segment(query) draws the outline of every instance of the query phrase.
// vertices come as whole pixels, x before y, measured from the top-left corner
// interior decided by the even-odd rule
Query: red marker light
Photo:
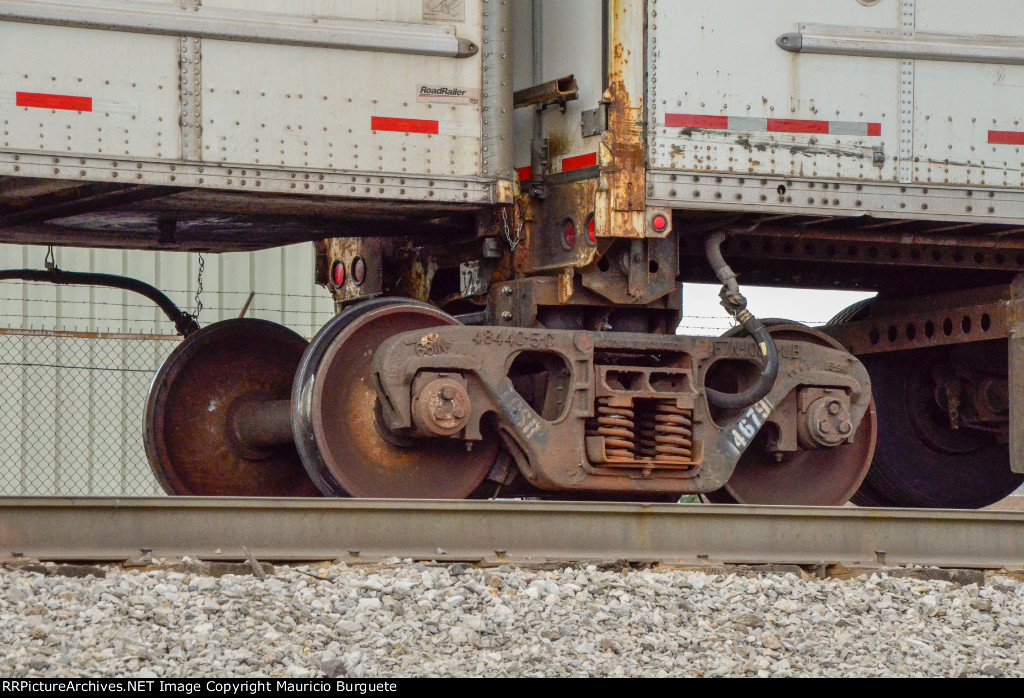
[[[352,275],[353,281],[356,286],[361,286],[365,280],[366,274],[366,265],[364,259],[361,257],[357,257],[353,260],[352,267]]]
[[[588,216],[586,227],[586,240],[589,245],[596,246],[597,242],[596,227],[596,219],[593,213]]]
[[[571,250],[575,245],[577,234],[576,226],[572,220],[568,218],[563,225],[563,234],[562,243],[566,250]]]
[[[332,264],[331,281],[335,287],[340,287],[344,285],[346,278],[346,270],[345,265],[341,260],[337,260]]]
[[[657,232],[664,232],[668,227],[669,222],[667,217],[663,214],[654,214],[651,220],[651,227]]]

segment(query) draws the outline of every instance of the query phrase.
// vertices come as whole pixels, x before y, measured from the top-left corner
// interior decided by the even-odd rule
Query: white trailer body
[[[222,190],[237,193],[309,195],[348,199],[483,205],[507,199],[511,169],[511,63],[506,26],[507,3],[496,0],[405,0],[383,3],[348,0],[18,0],[0,2],[0,175],[55,180]]]
[[[773,211],[938,219],[1011,222],[1024,217],[1024,110],[1024,6],[1012,0],[983,0],[967,3],[944,0],[846,0],[826,3],[809,0],[707,2],[650,0],[648,8],[648,129],[652,200],[705,208],[742,205]],[[671,175],[679,172],[721,175],[685,187],[673,186]],[[828,196],[821,196],[821,182],[829,183]]]
[[[788,214],[859,216],[1010,223],[1024,219],[1024,6],[1013,0],[980,0],[968,3],[945,0],[719,0],[617,0],[605,4],[603,34],[594,30],[603,9],[599,3],[540,2],[541,28],[534,32],[543,80],[574,72],[582,96],[564,115],[544,114],[545,135],[568,148],[552,161],[550,172],[560,173],[562,159],[572,164],[597,155],[597,145],[580,114],[601,106],[592,94],[620,78],[644,130],[647,198],[649,207],[777,212]],[[522,168],[531,134],[519,128],[515,163]],[[587,48],[604,41],[605,69],[586,57]],[[524,18],[517,23],[517,47],[525,45]],[[520,18],[530,17],[530,2],[516,5]],[[518,71],[517,87],[530,77]]]

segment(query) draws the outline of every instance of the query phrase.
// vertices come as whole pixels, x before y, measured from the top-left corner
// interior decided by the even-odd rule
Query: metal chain
[[[510,247],[510,252],[514,252],[521,241],[521,233],[523,226],[523,220],[520,221],[516,231],[515,239],[512,238],[507,218],[507,208],[503,208],[502,212],[505,235]]]
[[[46,255],[44,261],[44,268],[50,271],[56,270],[56,265],[54,251],[52,246],[48,246]]]
[[[199,316],[204,306],[201,300],[201,295],[203,291],[203,274],[205,267],[205,263],[202,254],[199,254],[198,260],[197,286],[194,300],[195,304],[195,309],[191,316],[194,320],[198,322]]]

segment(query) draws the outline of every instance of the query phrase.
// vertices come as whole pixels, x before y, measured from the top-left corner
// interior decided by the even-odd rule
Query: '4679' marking
[[[744,452],[772,412],[773,406],[767,399],[763,399],[750,407],[731,430],[729,436],[732,443],[740,452]]]

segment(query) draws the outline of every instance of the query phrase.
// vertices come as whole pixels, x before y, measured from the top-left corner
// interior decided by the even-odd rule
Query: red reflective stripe
[[[532,166],[526,166],[517,169],[518,176],[520,181],[530,181],[532,178]]]
[[[799,133],[806,133],[829,134],[829,122],[825,121],[786,119],[767,119],[767,131],[772,132]]]
[[[567,172],[597,165],[597,152],[562,159],[562,173]]]
[[[724,130],[728,129],[728,116],[722,116],[699,115],[681,114],[673,114],[669,113],[665,115],[665,123],[666,127],[690,128],[703,128]]]
[[[26,107],[87,112],[92,112],[92,98],[87,97],[36,93],[16,92],[16,105],[20,107]]]
[[[377,131],[385,131],[409,133],[417,133],[435,135],[439,133],[439,121],[402,118],[380,117],[375,116],[371,118],[371,129]]]
[[[1024,145],[1024,132],[1006,131],[988,131],[988,144],[1019,145]]]
[[[832,127],[829,121],[794,119],[763,119],[752,117],[732,117],[734,123],[730,124],[730,117],[722,116],[666,113],[664,126],[672,128],[698,128],[716,130],[763,130],[768,132],[829,134]],[[861,127],[867,136],[881,136],[881,124],[865,122],[836,122],[839,135],[855,135],[847,132]]]

